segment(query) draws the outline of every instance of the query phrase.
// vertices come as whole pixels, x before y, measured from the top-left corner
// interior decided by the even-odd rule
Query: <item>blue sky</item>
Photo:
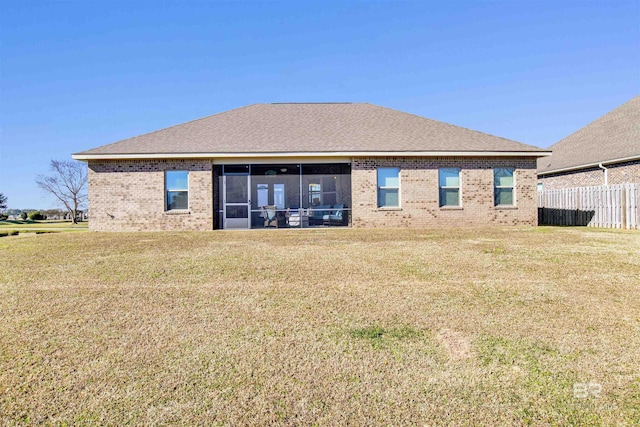
[[[206,1],[4,1],[0,2],[0,191],[8,196],[10,208],[53,208],[56,202],[39,191],[34,182],[36,175],[47,173],[50,159],[67,159],[76,152],[226,110],[260,102],[312,102],[343,101],[375,103],[545,148],[640,93],[640,1],[416,1],[228,2]]]

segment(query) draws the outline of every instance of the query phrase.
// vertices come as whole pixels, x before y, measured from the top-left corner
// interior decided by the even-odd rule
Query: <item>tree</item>
[[[87,169],[85,164],[75,161],[69,161],[51,160],[50,167],[52,174],[48,176],[39,175],[36,181],[36,183],[40,188],[53,195],[61,202],[69,213],[74,224],[76,223],[79,210],[87,199]]]
[[[26,211],[22,211],[20,215],[20,216],[22,220],[26,220],[28,216],[28,213]]]
[[[50,210],[45,210],[41,211],[42,215],[46,217],[48,219],[60,219],[64,218],[66,213],[64,210],[56,209],[48,209]]]
[[[41,220],[46,219],[42,214],[40,211],[33,211],[28,214],[28,218],[33,221]]]
[[[8,216],[5,211],[7,207],[7,197],[2,193],[0,193],[0,220],[5,220],[9,217]]]

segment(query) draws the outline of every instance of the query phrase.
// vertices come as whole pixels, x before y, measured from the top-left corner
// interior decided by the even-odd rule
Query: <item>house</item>
[[[539,188],[548,189],[558,189],[575,187],[609,185],[628,183],[640,183],[640,97],[639,95],[548,148],[553,151],[551,156],[538,159],[538,178]]]
[[[74,154],[72,158],[88,162],[89,180],[90,229],[98,231],[238,229],[273,227],[340,226],[365,227],[415,227],[537,224],[536,185],[536,159],[549,153],[535,147],[406,113],[365,103],[283,103],[250,105]]]

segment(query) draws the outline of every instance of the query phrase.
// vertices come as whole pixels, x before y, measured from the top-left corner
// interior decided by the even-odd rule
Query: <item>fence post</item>
[[[579,225],[579,208],[580,210],[579,201],[579,188],[575,188],[573,192],[573,214],[572,225]]]
[[[626,185],[622,188],[621,195],[621,228],[623,229],[627,229],[627,208],[629,193],[629,189],[630,189],[628,185]]]

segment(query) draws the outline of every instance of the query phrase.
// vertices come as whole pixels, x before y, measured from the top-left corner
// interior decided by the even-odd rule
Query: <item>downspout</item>
[[[603,166],[603,163],[599,163],[598,166],[600,169],[604,170],[604,185],[608,185],[608,170],[607,168]]]

